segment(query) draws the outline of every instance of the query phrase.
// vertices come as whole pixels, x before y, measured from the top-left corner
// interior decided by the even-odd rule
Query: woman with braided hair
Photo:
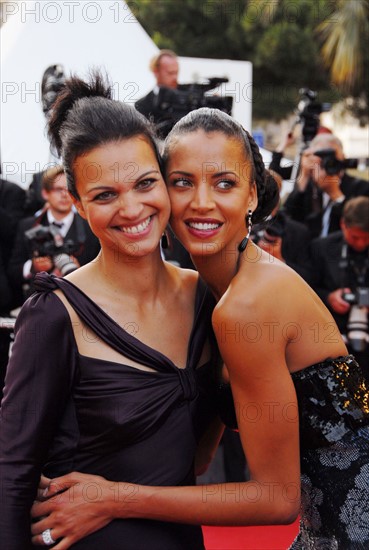
[[[166,178],[172,209],[170,221],[173,230],[190,254],[203,279],[207,282],[217,302],[212,315],[212,322],[221,354],[226,366],[219,392],[225,422],[238,428],[251,478],[247,482],[193,487],[162,487],[136,486],[135,501],[111,498],[112,483],[104,479],[77,473],[54,480],[48,488],[49,496],[63,490],[56,498],[34,505],[33,516],[47,516],[33,527],[36,537],[46,527],[56,527],[64,538],[56,548],[61,550],[69,547],[69,541],[99,527],[94,514],[107,521],[116,518],[148,518],[157,520],[212,525],[247,525],[289,523],[301,513],[301,528],[292,549],[365,549],[369,541],[369,525],[363,518],[368,508],[369,430],[369,411],[368,394],[358,365],[353,357],[349,355],[330,313],[308,285],[290,268],[258,248],[249,238],[252,221],[259,222],[266,219],[278,199],[275,182],[266,171],[258,148],[251,136],[233,119],[218,110],[202,109],[189,113],[177,123],[165,141],[164,156]],[[101,495],[99,502],[86,502],[82,492],[91,483],[99,484]],[[123,481],[113,485],[117,494]],[[300,510],[300,476],[301,472],[301,505]]]

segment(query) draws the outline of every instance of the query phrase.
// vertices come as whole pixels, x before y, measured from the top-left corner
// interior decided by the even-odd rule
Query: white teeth
[[[145,230],[148,226],[151,220],[151,215],[148,219],[143,222],[135,226],[126,227],[122,227],[120,228],[122,232],[130,234],[136,234],[141,232]]]
[[[199,230],[203,230],[204,231],[209,230],[213,230],[218,228],[222,224],[214,223],[206,223],[194,222],[190,222],[188,225],[192,228]]]

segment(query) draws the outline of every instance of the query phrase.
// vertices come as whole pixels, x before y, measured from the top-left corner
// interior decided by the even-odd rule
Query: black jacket
[[[155,91],[153,90],[135,103],[135,108],[149,120],[154,123],[158,137],[164,139],[177,121],[191,110],[190,100],[188,95],[182,96],[183,92],[187,89],[186,85],[178,85],[176,89],[164,87],[158,87]]]
[[[331,234],[326,237],[314,239],[311,243],[311,257],[313,268],[313,279],[311,285],[330,310],[338,325],[341,332],[345,334],[349,314],[338,314],[331,309],[327,301],[328,295],[332,292],[338,289],[347,287],[354,291],[357,286],[357,276],[352,268],[343,266],[342,255],[342,250],[345,243],[342,231],[338,231]],[[368,260],[369,249],[362,253],[358,253],[348,247],[347,250],[348,256],[359,265],[362,266]],[[369,287],[369,270],[368,268],[365,277],[365,286]]]
[[[10,284],[7,275],[7,270],[15,238],[18,223],[23,214],[25,199],[25,191],[15,183],[0,179],[0,313],[8,313],[15,305],[13,301]]]

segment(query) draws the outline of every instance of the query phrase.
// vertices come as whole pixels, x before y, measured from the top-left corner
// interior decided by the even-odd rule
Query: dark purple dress
[[[204,342],[212,338],[210,318],[214,303],[212,297],[200,279],[197,287],[194,323],[189,343],[186,369],[180,369],[166,356],[144,344],[119,326],[72,283],[43,273],[37,277],[38,291],[25,303],[17,320],[15,341],[8,369],[1,418],[1,458],[2,510],[0,514],[0,531],[5,550],[27,550],[31,548],[29,511],[35,496],[40,473],[53,477],[75,470],[104,476],[109,479],[149,485],[194,485],[194,455],[197,443],[215,413],[213,405],[213,363],[199,364]],[[73,548],[93,550],[199,550],[204,548],[201,527],[156,521],[131,519],[113,521],[106,527],[75,544]],[[52,290],[61,289],[80,317],[100,338],[122,354],[122,364],[79,355],[67,309]],[[156,372],[144,371],[124,364],[124,356],[149,367]]]

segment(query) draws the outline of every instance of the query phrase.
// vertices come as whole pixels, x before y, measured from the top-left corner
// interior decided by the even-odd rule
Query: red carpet
[[[206,550],[286,550],[294,539],[298,531],[298,520],[293,524],[285,526],[238,527],[214,527],[204,526],[203,528]]]

